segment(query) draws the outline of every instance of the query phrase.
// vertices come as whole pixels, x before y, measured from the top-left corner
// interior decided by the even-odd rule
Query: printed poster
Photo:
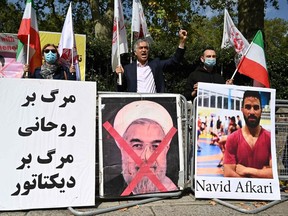
[[[0,78],[21,78],[23,74],[23,66],[20,62],[16,62],[16,57],[18,42],[17,34],[1,33],[0,34]]]
[[[123,197],[177,191],[182,190],[184,185],[184,164],[182,140],[182,134],[179,95],[167,94],[146,94],[142,95],[136,94],[99,94],[99,127],[100,143],[99,147],[100,185],[100,197]]]
[[[216,198],[260,200],[280,200],[280,194],[277,168],[277,164],[275,140],[275,90],[273,89],[203,83],[199,83],[198,87],[197,106],[197,112],[195,126],[195,197],[200,198]]]
[[[96,114],[96,84],[92,82],[83,82],[52,80],[16,79],[0,79],[0,102],[1,106],[0,119],[0,134],[1,138],[0,165],[1,174],[0,183],[0,211],[80,206],[95,205],[95,176]]]

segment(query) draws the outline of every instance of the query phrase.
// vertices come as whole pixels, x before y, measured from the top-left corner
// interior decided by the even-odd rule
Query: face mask
[[[50,51],[49,53],[45,53],[44,55],[45,59],[46,62],[50,64],[54,64],[56,62],[57,58],[57,53],[53,53]]]
[[[210,68],[216,65],[216,59],[214,58],[206,58],[204,62],[204,64],[205,66]]]

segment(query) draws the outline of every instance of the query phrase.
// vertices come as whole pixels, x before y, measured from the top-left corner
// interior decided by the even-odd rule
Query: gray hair
[[[146,42],[148,46],[148,48],[150,48],[150,44],[149,40],[145,39],[138,39],[134,44],[134,52],[135,52],[137,48],[138,48],[140,43],[142,42]]]

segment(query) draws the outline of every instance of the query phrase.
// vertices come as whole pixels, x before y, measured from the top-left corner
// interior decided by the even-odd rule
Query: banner
[[[180,100],[179,95],[162,95],[148,94],[144,96],[135,95],[103,94],[99,94],[99,123],[101,126],[99,151],[100,155],[99,161],[100,171],[100,197],[121,197],[164,192],[178,191],[184,189],[184,166],[180,106]]]
[[[275,89],[260,88],[239,86],[202,83],[198,83],[197,110],[197,124],[195,128],[195,143],[197,143],[195,150],[195,198],[216,198],[262,200],[280,200],[280,193],[277,169],[277,162],[275,140]]]
[[[18,62],[16,62],[16,54],[17,50],[18,42],[17,34],[1,33],[0,34],[0,78],[21,78],[23,74],[23,64]]]
[[[0,210],[15,210],[80,206],[87,206],[95,204],[95,151],[96,86],[95,82],[80,82],[53,80],[19,79],[0,79],[0,101],[1,105],[0,122],[1,149],[0,154],[0,170],[4,171],[0,179]]]

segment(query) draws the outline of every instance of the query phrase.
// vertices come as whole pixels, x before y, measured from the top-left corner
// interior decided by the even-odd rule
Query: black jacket
[[[193,101],[195,97],[192,97],[191,93],[193,92],[193,88],[194,84],[199,83],[197,82],[214,83],[221,84],[225,84],[225,80],[224,79],[220,74],[216,72],[216,69],[211,72],[209,72],[201,66],[202,67],[199,67],[189,75],[186,85],[184,95],[185,96],[187,100],[191,100],[193,103]]]

